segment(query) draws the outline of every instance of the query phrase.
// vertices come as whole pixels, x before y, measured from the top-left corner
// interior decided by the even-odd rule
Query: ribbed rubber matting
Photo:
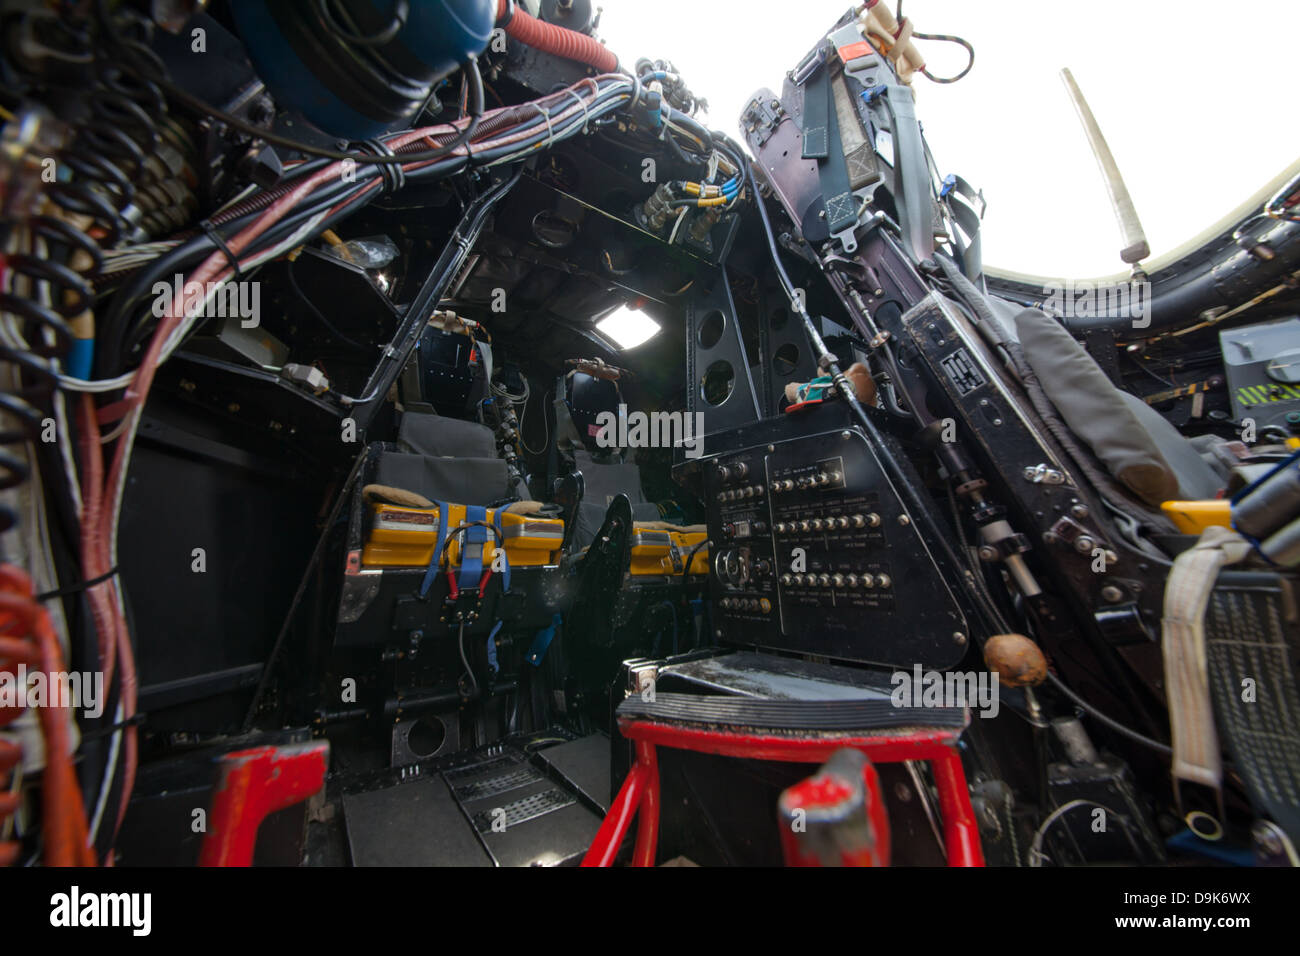
[[[895,731],[907,728],[928,729],[962,729],[968,720],[963,708],[897,707],[889,699],[837,700],[771,700],[725,696],[658,693],[652,702],[635,695],[621,703],[617,711],[618,717],[678,724],[737,726],[751,732],[767,730],[786,733],[809,732],[861,732],[865,735],[883,731]]]
[[[1300,846],[1300,690],[1297,686],[1294,651],[1285,639],[1286,610],[1292,599],[1282,591],[1286,583],[1276,575],[1228,572],[1222,575],[1210,601],[1205,620],[1208,670],[1218,729],[1257,809],[1270,817]]]

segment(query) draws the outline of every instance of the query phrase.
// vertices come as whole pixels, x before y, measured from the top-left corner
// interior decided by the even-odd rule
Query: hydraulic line
[[[498,0],[497,22],[509,37],[541,51],[589,65],[604,73],[614,73],[618,67],[618,58],[608,49],[592,37],[536,18],[517,6],[512,0]]]

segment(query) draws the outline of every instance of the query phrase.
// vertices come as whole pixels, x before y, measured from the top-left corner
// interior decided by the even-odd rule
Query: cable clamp
[[[240,281],[244,277],[238,259],[210,220],[205,219],[199,222],[199,226],[202,231],[225,257],[232,268],[235,280]]]
[[[392,193],[400,190],[405,185],[406,177],[401,163],[379,163],[383,184],[383,191]],[[377,137],[359,142],[356,146],[379,157],[396,157],[395,152],[382,140]]]

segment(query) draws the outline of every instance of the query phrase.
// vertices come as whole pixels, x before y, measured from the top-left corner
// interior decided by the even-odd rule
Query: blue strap
[[[422,581],[419,593],[420,598],[424,598],[428,593],[438,572],[438,562],[448,534],[448,517],[449,511],[447,502],[434,502],[438,512],[438,531],[436,543],[430,563]]]
[[[510,585],[510,569],[507,552],[505,548],[505,539],[503,525],[504,508],[495,509],[493,523],[499,533],[497,543],[497,550],[500,556],[502,569],[502,581],[503,593],[509,591]]]
[[[535,666],[540,666],[562,620],[561,614],[557,612],[553,616],[551,624],[547,627],[537,632],[530,646],[526,659]]]
[[[487,638],[487,658],[490,670],[494,673],[499,671],[495,638],[503,625],[504,621],[497,621]]]
[[[887,90],[887,86],[883,85],[877,85],[864,90],[859,94],[866,103],[870,104],[881,94]]]
[[[472,589],[477,591],[483,568],[482,564],[483,546],[489,533],[487,527],[472,524],[466,530],[461,545],[461,565],[458,580],[461,591]],[[486,521],[486,508],[479,506],[466,506],[466,523]]]

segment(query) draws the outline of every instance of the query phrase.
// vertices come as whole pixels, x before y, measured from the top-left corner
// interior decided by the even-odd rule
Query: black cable
[[[464,623],[462,622],[458,629],[458,647],[460,659],[464,667],[472,688],[471,692],[468,696],[472,698],[478,696],[479,692],[479,686],[476,678],[466,656],[464,641]]]
[[[708,166],[708,157],[697,154],[688,154],[674,138],[670,131],[665,133],[663,140],[668,146],[670,151],[678,161],[689,167]]]
[[[156,283],[175,274],[187,275],[189,267],[206,258],[217,248],[209,234],[200,234],[155,260],[132,275],[129,283],[119,289],[104,317],[97,356],[97,367],[101,377],[110,378],[124,371],[132,354],[149,334],[154,318],[148,311],[128,329],[127,324]],[[336,196],[358,191],[380,174],[373,167],[360,184],[339,184],[327,188],[318,196],[313,196],[309,205],[296,209],[257,238],[242,255],[251,257],[266,248],[271,248],[298,229],[301,224],[319,213],[321,208],[335,205]],[[221,226],[232,235],[263,213],[263,209],[255,209]],[[346,209],[321,223],[320,230],[355,210]]]
[[[166,80],[152,79],[169,95],[186,105],[254,138],[302,153],[337,160],[350,160],[358,164],[388,165],[430,161],[444,157],[467,143],[475,131],[484,111],[484,93],[482,77],[474,58],[465,64],[473,102],[469,123],[453,140],[438,148],[418,152],[408,151],[387,155],[335,150],[315,146],[277,134],[219,109],[197,98]]]
[[[157,55],[140,44],[127,42],[112,25],[105,0],[98,0],[96,7],[107,38],[119,53],[130,48],[144,55],[156,72],[151,76],[138,62],[121,55],[119,62],[122,67],[158,87],[174,99],[196,111],[218,120],[230,127],[262,141],[302,153],[337,160],[351,160],[358,164],[387,165],[397,163],[423,162],[441,158],[467,142],[477,126],[484,109],[484,89],[476,58],[472,57],[461,68],[466,71],[472,97],[470,120],[465,129],[450,142],[441,147],[431,150],[383,155],[334,150],[305,143],[270,131],[222,110],[189,93],[166,78],[166,71]]]
[[[708,537],[694,546],[689,553],[682,573],[682,588],[683,596],[685,596],[689,581],[690,569],[694,558],[701,549],[711,546],[711,541]]]
[[[286,264],[286,273],[291,290],[321,324],[325,326],[335,337],[360,350],[366,350],[374,347],[361,343],[345,334],[332,323],[309,298],[301,288],[296,279],[294,271],[294,263],[291,259]]]
[[[973,67],[975,56],[973,46],[964,39],[953,35],[920,33],[914,31],[911,36],[915,39],[940,41],[956,43],[964,47],[968,54],[968,63],[962,71],[951,77],[936,77],[923,66],[921,72],[931,81],[940,84],[947,84],[954,83],[966,76]]]
[[[177,265],[204,254],[216,247],[208,237],[196,237],[183,246],[162,257],[132,279],[131,285],[116,295],[104,323],[103,345],[98,351],[97,368],[103,378],[120,374],[147,332],[151,317],[145,316],[129,335],[125,330],[127,315],[158,279],[177,269]],[[272,246],[293,227],[322,208],[336,206],[335,197],[348,193],[361,196],[364,183],[341,184],[322,190],[311,198],[311,205],[285,218],[256,239],[243,254],[250,255]],[[442,162],[426,159],[430,154],[444,151],[426,151],[421,153],[398,152],[395,157],[410,163],[428,162],[428,167],[406,172],[410,179],[434,179],[453,174],[462,164],[468,164],[468,157],[455,157]],[[522,140],[478,154],[475,158],[479,163],[487,163],[555,137],[553,127],[543,127],[540,116],[521,125],[521,129],[536,128],[536,132]],[[613,99],[624,91],[617,85],[601,89],[584,114],[584,119],[600,119],[619,105]],[[470,72],[476,110],[482,103],[481,78]],[[315,170],[320,161],[310,161],[294,171],[294,180]],[[259,207],[225,226],[235,226],[262,213]],[[364,203],[373,200],[374,195],[362,196]],[[367,182],[378,174],[367,171]],[[341,214],[350,214],[356,210],[348,208]],[[337,214],[327,221],[332,222],[341,216]]]
[[[409,0],[397,0],[391,21],[383,30],[368,36],[361,35],[339,23],[331,7],[333,0],[317,0],[316,7],[327,28],[340,38],[354,44],[364,46],[382,46],[392,41],[405,25],[409,12]],[[342,14],[347,17],[346,10]]]
[[[40,593],[34,596],[35,601],[42,602],[56,598],[75,594],[100,584],[114,577],[120,572],[116,566],[107,572],[94,578],[72,585]]]
[[[1077,694],[1067,686],[1052,672],[1048,671],[1047,676],[1054,688],[1103,725],[1117,733],[1131,740],[1167,756],[1172,756],[1172,747],[1148,737],[1107,716]]]
[[[1129,357],[1131,361],[1135,366],[1148,375],[1167,388],[1178,388],[1177,383],[1171,380],[1167,380],[1152,370],[1146,365],[1135,355],[1123,348],[1122,353]]]

